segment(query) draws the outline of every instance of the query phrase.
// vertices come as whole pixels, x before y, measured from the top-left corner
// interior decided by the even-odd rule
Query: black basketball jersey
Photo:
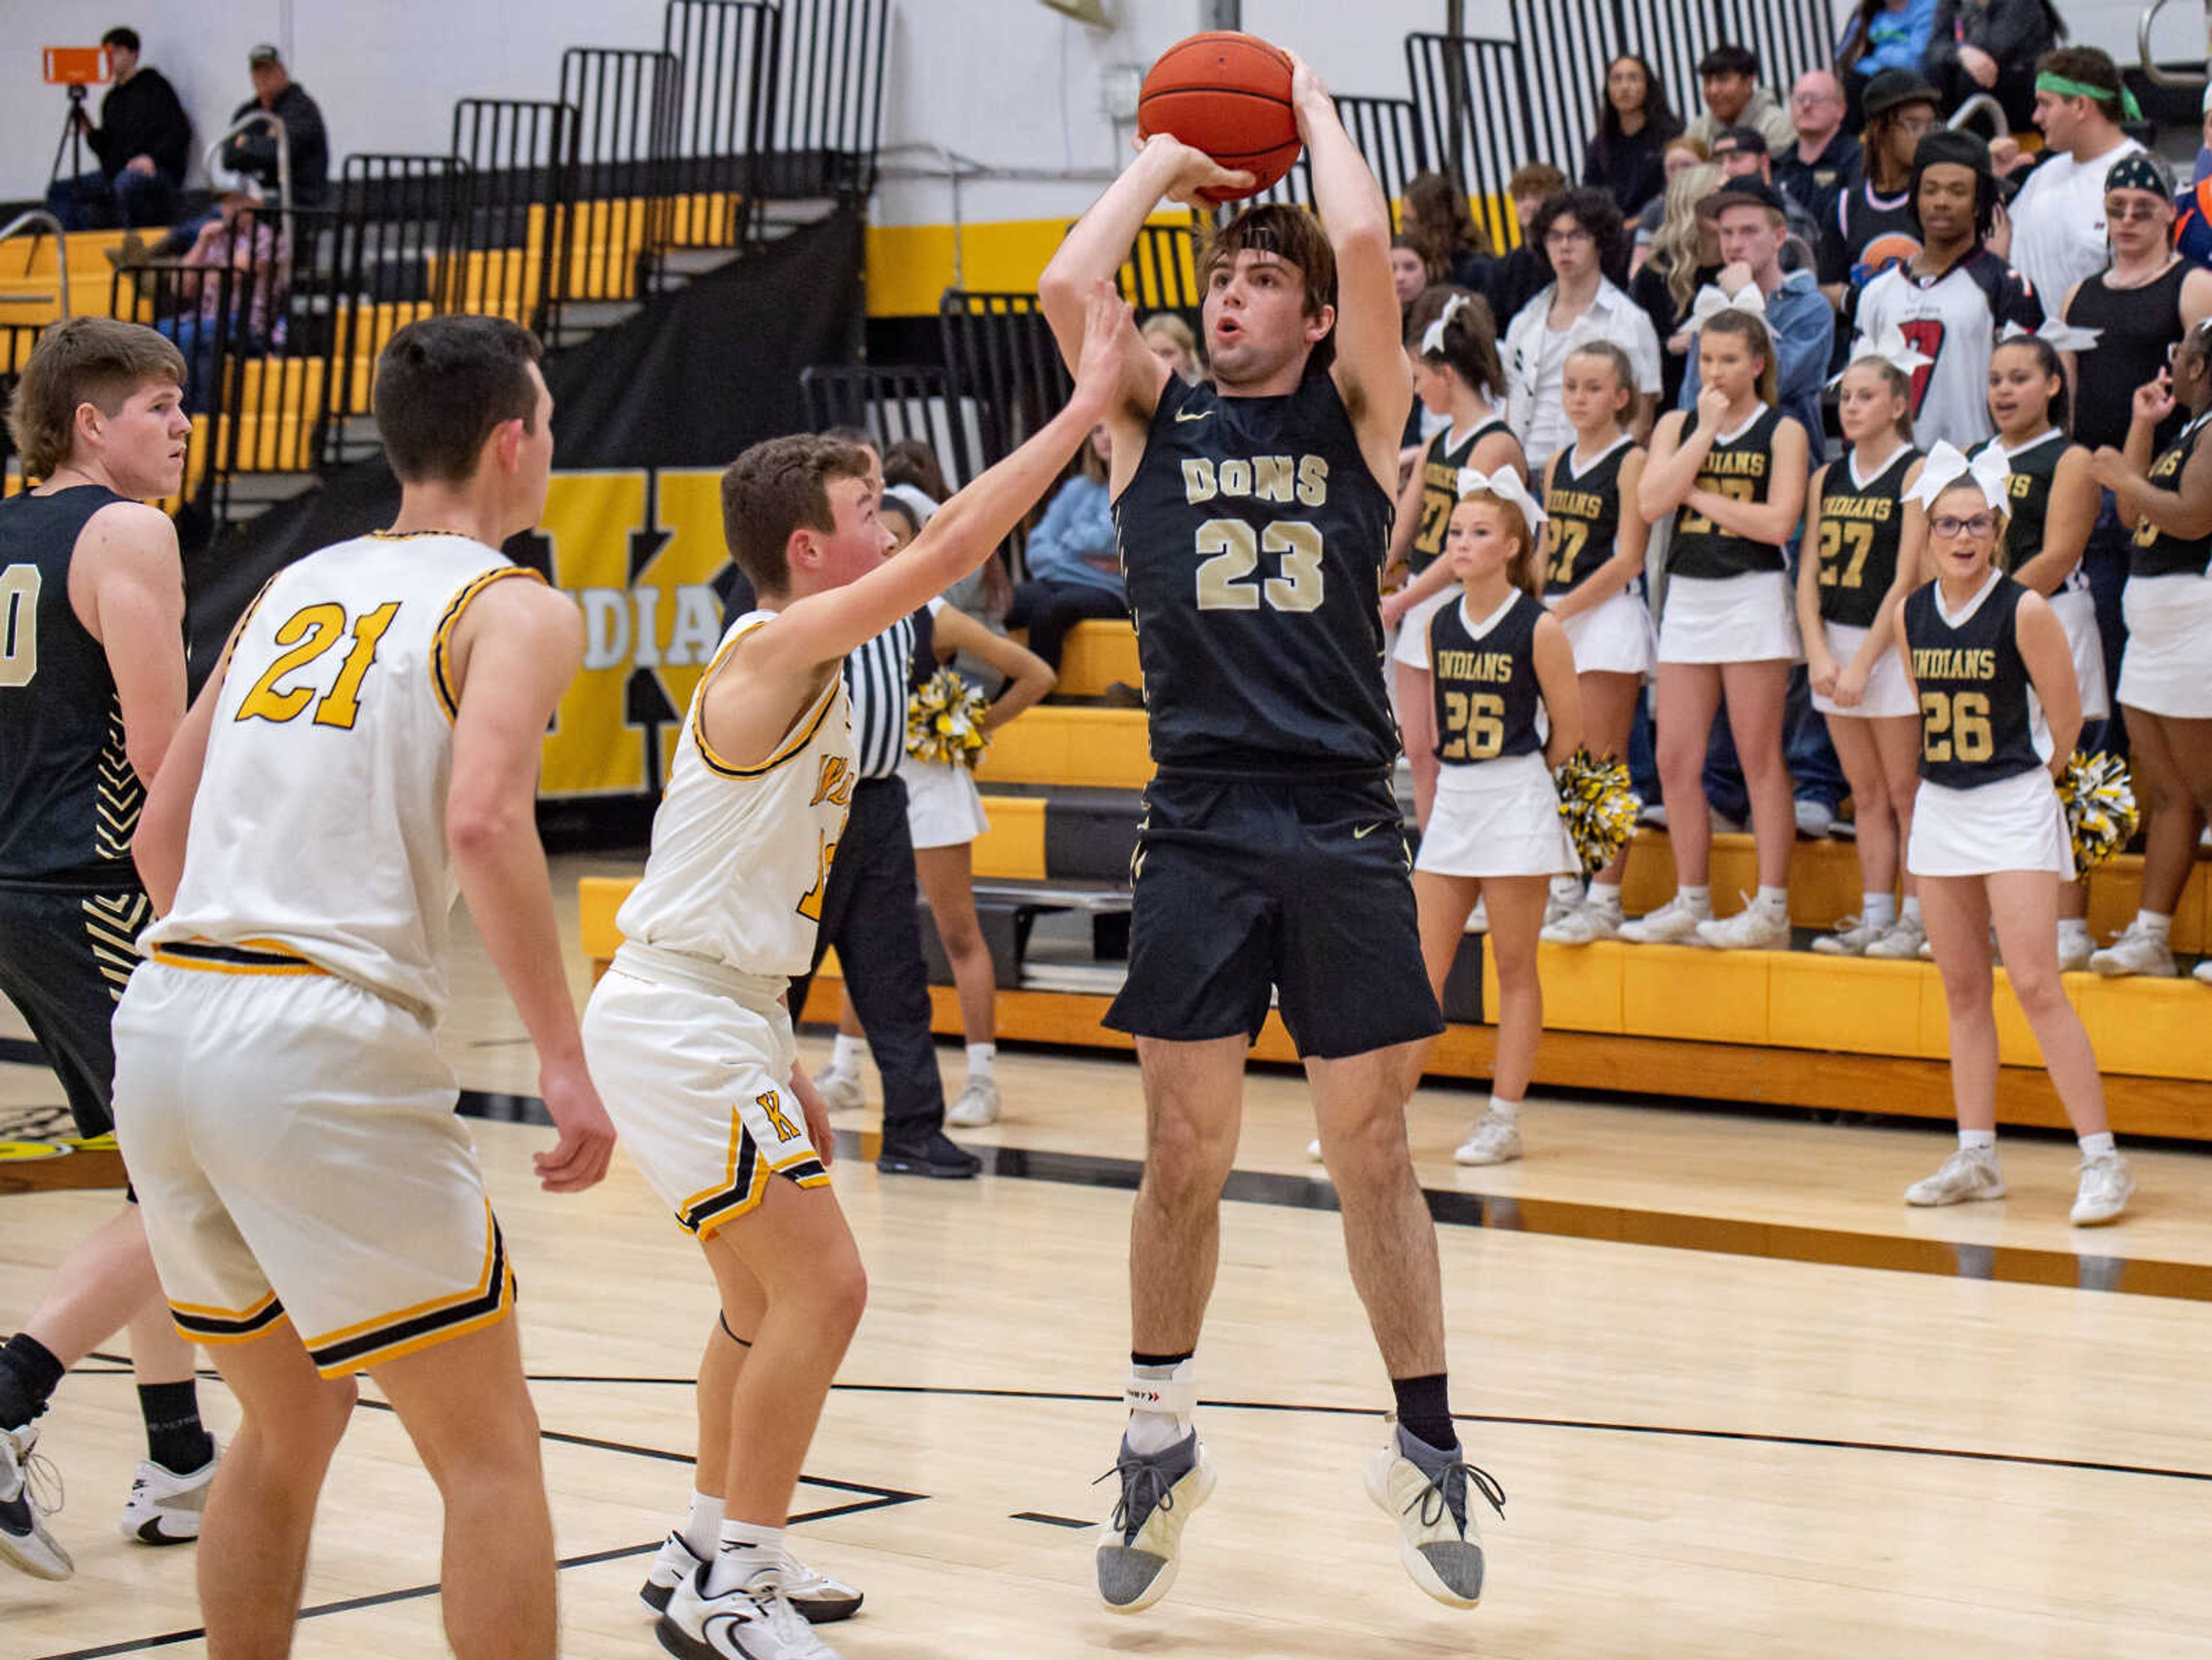
[[[1547,570],[1546,592],[1551,595],[1566,593],[1613,557],[1621,515],[1619,485],[1620,469],[1634,443],[1625,435],[1580,472],[1574,471],[1577,447],[1571,444],[1559,453],[1543,506],[1552,523],[1553,544]]]
[[[69,599],[69,572],[76,544],[87,522],[100,509],[126,498],[99,486],[81,486],[44,496],[23,493],[0,502],[0,880],[71,885],[137,887],[129,846],[144,800],[144,788],[127,756],[119,699],[104,648],[79,622]]]
[[[1423,455],[1423,492],[1420,524],[1408,553],[1412,574],[1419,575],[1440,556],[1445,546],[1450,518],[1459,499],[1458,474],[1469,462],[1476,446],[1492,431],[1510,430],[1504,420],[1494,417],[1474,429],[1455,445],[1448,442],[1455,435],[1449,426],[1431,436]]]
[[[2015,572],[2043,550],[2049,502],[2057,465],[2069,447],[2066,435],[2057,428],[2022,446],[2017,452],[2006,452],[2011,474],[2008,485],[2007,526],[1998,550],[1999,562],[2007,572]],[[2002,441],[1994,437],[1966,452],[1970,460],[1992,447],[2002,447]]]
[[[1401,745],[1384,681],[1379,589],[1395,504],[1369,469],[1340,396],[1327,372],[1314,371],[1293,393],[1267,398],[1234,398],[1170,377],[1150,425],[1144,457],[1115,505],[1117,537],[1146,688],[1152,757],[1162,772],[1307,777],[1322,769],[1376,775],[1392,767]]]
[[[1670,575],[1702,579],[1727,579],[1764,571],[1781,571],[1786,569],[1782,545],[1761,543],[1722,529],[1714,521],[1686,508],[1677,510],[1668,567]],[[1772,406],[1765,406],[1733,439],[1716,440],[1694,483],[1697,489],[1754,503],[1765,502],[1772,483],[1774,435],[1783,415]],[[1681,429],[1681,441],[1686,443],[1697,429],[1698,413],[1692,409]]]
[[[2033,687],[2016,641],[2016,616],[2027,589],[2009,576],[1998,572],[1955,627],[1945,620],[1939,608],[1940,582],[1929,582],[1909,596],[1905,606],[1905,633],[1919,696],[1922,738],[1919,775],[1932,782],[1955,788],[1974,787],[2023,774],[2045,764],[2035,746]]]
[[[1517,588],[1506,605],[1479,634],[1468,626],[1459,595],[1437,610],[1430,620],[1428,642],[1437,739],[1434,754],[1446,764],[1471,764],[1538,751],[1544,742],[1537,721],[1542,701],[1533,655],[1533,633],[1547,608]]]
[[[2136,529],[2130,551],[2130,577],[2152,577],[2180,575],[2204,575],[2212,562],[2212,537],[2185,538],[2158,530],[2146,520]],[[2181,476],[2212,416],[2211,410],[2190,421],[2170,447],[2157,458],[2148,474],[2150,481],[2162,489],[2178,492]]]
[[[1919,453],[1905,445],[1864,485],[1856,483],[1848,455],[1828,465],[1819,508],[1820,526],[1817,550],[1820,611],[1824,621],[1856,628],[1870,628],[1895,578],[1905,515],[1902,480]]]

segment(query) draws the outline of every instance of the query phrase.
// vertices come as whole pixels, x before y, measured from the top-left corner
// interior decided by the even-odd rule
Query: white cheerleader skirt
[[[1441,765],[1434,805],[1413,868],[1457,879],[1580,874],[1581,866],[1559,814],[1559,803],[1551,772],[1540,751],[1481,763]]]
[[[2097,623],[2094,597],[2085,582],[2077,584],[2078,575],[2051,596],[2048,602],[2060,622],[2072,655],[2085,721],[2106,720],[2111,711],[2101,637]]]
[[[1868,679],[1862,700],[1856,706],[1844,707],[1815,690],[1812,694],[1813,705],[1820,714],[1842,718],[1876,719],[1918,716],[1918,704],[1895,649],[1881,652]],[[1868,629],[1832,622],[1823,622],[1826,646],[1839,671],[1849,666],[1863,648],[1869,632]]]
[[[2128,633],[2118,692],[2119,702],[2149,714],[2180,719],[2212,718],[2212,577],[2186,575],[2129,578],[2123,592],[2123,611]]]
[[[1562,622],[1561,625],[1571,648],[1577,672],[1612,672],[1648,675],[1656,665],[1658,638],[1638,581],[1590,609]]]
[[[1454,582],[1416,604],[1407,611],[1389,647],[1393,661],[1410,668],[1426,667],[1427,640],[1431,619],[1447,605],[1463,598],[1463,588]]]
[[[912,844],[917,850],[968,844],[988,830],[989,823],[971,773],[966,767],[952,763],[926,762],[909,754],[902,759],[898,771],[908,790],[908,812]]]
[[[1658,660],[1660,663],[1712,664],[1779,660],[1795,662],[1802,657],[1790,581],[1786,573],[1773,570],[1723,579],[1674,577],[1668,581],[1659,631]]]
[[[2049,772],[2041,767],[1992,783],[1966,788],[1944,786],[1923,779],[1915,797],[1906,868],[1918,877],[1972,877],[2006,872],[2046,871],[2069,882],[2076,875],[2063,809]]]

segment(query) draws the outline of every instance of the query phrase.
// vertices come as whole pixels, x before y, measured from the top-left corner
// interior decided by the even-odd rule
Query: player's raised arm
[[[1309,158],[1316,208],[1336,259],[1338,281],[1333,373],[1370,466],[1385,489],[1396,494],[1398,449],[1413,397],[1401,339],[1401,318],[1389,265],[1390,209],[1379,184],[1344,127],[1327,88],[1310,66],[1293,54],[1292,99],[1298,127]]]

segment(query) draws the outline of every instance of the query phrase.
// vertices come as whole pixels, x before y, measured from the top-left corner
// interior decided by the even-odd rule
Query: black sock
[[[41,1413],[66,1371],[61,1361],[34,1338],[19,1332],[0,1348],[0,1427],[19,1427]]]
[[[139,1386],[137,1390],[145,1424],[149,1459],[174,1474],[185,1475],[203,1468],[215,1455],[215,1443],[202,1425],[198,1412],[196,1380],[188,1379],[176,1383]]]
[[[1131,1365],[1139,1367],[1173,1367],[1193,1358],[1194,1352],[1187,1351],[1173,1353],[1148,1353],[1132,1351]]]
[[[1399,1425],[1409,1433],[1438,1451],[1449,1451],[1459,1444],[1449,1406],[1447,1374],[1441,1373],[1392,1380]]]

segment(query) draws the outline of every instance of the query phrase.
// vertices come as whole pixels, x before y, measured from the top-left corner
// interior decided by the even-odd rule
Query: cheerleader
[[[1994,1138],[1999,1044],[1992,1004],[1991,925],[2013,993],[2034,1033],[2047,1071],[2078,1136],[2082,1157],[2071,1220],[2079,1226],[2111,1222],[2123,1213],[2135,1184],[2109,1131],[2097,1062],[2086,1031],[2063,991],[2055,950],[2057,894],[2075,873],[2069,830],[2054,785],[2082,724],[2071,655],[2063,629],[2045,601],[1996,566],[2009,489],[2002,454],[1989,450],[1970,465],[1948,447],[1931,456],[1914,491],[1929,519],[1929,543],[1937,578],[1905,600],[1891,630],[1920,710],[1920,786],[1911,826],[1907,866],[1919,880],[1925,922],[1946,996],[1960,1148],[1936,1174],[1906,1189],[1907,1203],[1927,1207],[2005,1196]]]
[[[1776,373],[1771,338],[1757,310],[1706,294],[1696,347],[1702,388],[1693,411],[1669,413],[1660,422],[1639,486],[1638,508],[1647,521],[1674,519],[1659,639],[1656,729],[1658,764],[1678,885],[1668,904],[1621,929],[1624,940],[1784,950],[1790,942],[1786,880],[1796,831],[1795,805],[1782,745],[1786,681],[1800,649],[1784,548],[1796,529],[1806,493],[1809,441],[1802,425],[1775,409]],[[1710,814],[1701,781],[1711,724],[1724,699],[1750,801],[1757,848],[1758,892],[1740,915],[1712,921],[1708,879]]]
[[[1545,603],[1561,626],[1573,654],[1586,743],[1595,756],[1626,758],[1638,701],[1656,656],[1656,639],[1644,593],[1644,562],[1650,528],[1634,507],[1647,453],[1623,429],[1623,418],[1636,403],[1634,373],[1627,354],[1610,341],[1594,340],[1571,350],[1562,366],[1562,399],[1574,441],[1547,462],[1544,475],[1546,516],[1540,557],[1546,584]],[[1617,937],[1622,924],[1620,887],[1627,854],[1596,874],[1581,903],[1543,928],[1540,939],[1566,946]]]
[[[1809,519],[1796,579],[1796,608],[1814,707],[1823,715],[1853,798],[1863,899],[1859,915],[1813,944],[1821,954],[1911,958],[1924,939],[1912,878],[1905,875],[1903,916],[1895,896],[1900,859],[1909,836],[1918,747],[1918,710],[1891,647],[1891,618],[1920,579],[1926,519],[1906,510],[1906,497],[1923,464],[1912,442],[1909,348],[1892,338],[1871,355],[1858,356],[1838,378],[1838,415],[1847,454],[1814,471],[1808,491]]]
[[[1988,400],[1996,435],[1968,453],[1970,459],[1994,447],[2011,467],[2007,528],[1998,552],[2004,569],[2048,601],[2068,639],[2082,704],[2085,728],[2105,722],[2111,714],[2103,645],[2082,557],[2099,511],[2100,491],[2091,471],[2089,450],[2069,441],[2070,399],[2059,352],[2093,348],[2096,331],[2051,322],[2033,334],[2009,325],[1990,362]],[[2087,878],[2061,888],[2057,951],[2062,971],[2087,969],[2096,946],[2087,923]]]
[[[1415,391],[1420,404],[1446,423],[1431,438],[1401,495],[1384,585],[1408,573],[1415,581],[1384,604],[1385,626],[1399,626],[1409,616],[1415,633],[1451,586],[1449,572],[1438,562],[1458,497],[1457,479],[1462,468],[1492,473],[1505,468],[1527,479],[1526,457],[1506,421],[1502,402],[1505,383],[1498,352],[1494,322],[1486,301],[1464,289],[1439,286],[1425,290],[1412,308],[1408,322]],[[1395,692],[1402,738],[1413,771],[1417,824],[1427,825],[1437,774],[1429,712],[1408,670],[1397,670]]]
[[[1431,710],[1438,771],[1435,812],[1422,837],[1413,876],[1424,957],[1432,986],[1440,996],[1478,897],[1486,902],[1499,1000],[1491,1103],[1454,1156],[1463,1165],[1501,1164],[1521,1156],[1517,1110],[1530,1079],[1543,1017],[1536,951],[1552,879],[1580,867],[1563,824],[1551,770],[1582,742],[1576,666],[1565,630],[1539,598],[1543,584],[1534,528],[1545,516],[1513,471],[1486,476],[1472,469],[1462,475],[1462,494],[1450,517],[1445,559],[1460,584],[1420,628],[1402,633],[1394,654]],[[1404,1085],[1410,1097],[1431,1043],[1416,1049]]]
[[[995,1079],[995,970],[981,929],[974,899],[971,844],[989,825],[971,769],[957,763],[928,761],[909,752],[901,759],[917,879],[951,969],[961,1008],[967,1064],[965,1084],[946,1110],[947,1123],[969,1128],[989,1125],[1000,1116]],[[981,727],[988,734],[1048,695],[1057,678],[1044,660],[938,598],[930,602],[930,658],[916,678],[964,653],[1006,677],[1005,687],[982,714]],[[859,1059],[865,1038],[849,998],[843,1009],[830,1066],[814,1081],[831,1106],[843,1110],[862,1104]],[[918,529],[914,509],[887,492],[878,510],[901,547]]]
[[[2104,976],[2177,974],[2167,938],[2172,913],[2188,878],[2205,815],[2212,813],[2212,445],[2201,441],[2212,416],[2212,319],[2192,327],[2176,350],[2170,372],[2136,391],[2125,453],[2101,447],[2092,459],[2094,477],[2113,493],[2122,522],[2136,524],[2122,605],[2128,633],[2117,694],[2127,727],[2133,772],[2147,818],[2141,909],[2124,934],[2090,958],[2090,969]],[[2179,404],[2191,417],[2168,449],[2151,460],[2154,429]],[[2196,977],[2212,984],[2212,958],[2197,964]]]

